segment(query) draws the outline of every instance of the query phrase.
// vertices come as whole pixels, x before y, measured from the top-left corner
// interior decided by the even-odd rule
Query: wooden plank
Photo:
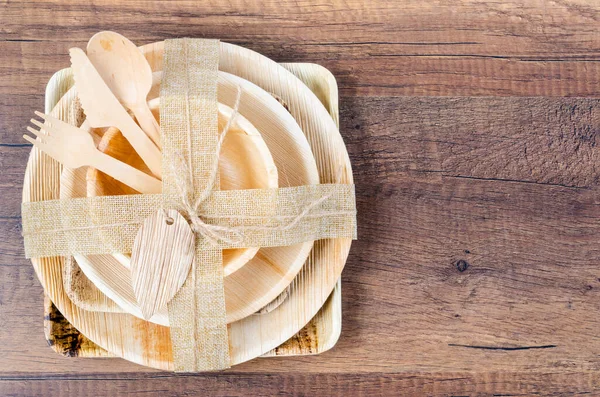
[[[598,182],[595,160],[599,149],[585,132],[597,127],[599,99],[497,98],[397,98],[356,98],[341,105],[341,127],[355,170],[359,216],[359,236],[343,274],[344,289],[342,337],[334,349],[319,356],[281,359],[260,359],[234,367],[235,372],[349,372],[409,372],[500,371],[549,372],[598,370],[600,307],[599,237]],[[22,252],[17,218],[4,218],[0,223],[0,278],[4,284],[0,317],[17,327],[17,332],[2,330],[2,340],[10,340],[14,346],[30,346],[26,352],[7,353],[0,363],[0,372],[44,373],[50,362],[57,372],[96,372],[141,371],[140,367],[117,360],[110,361],[82,359],[63,360],[44,345],[40,317],[41,290]]]
[[[572,187],[595,187],[600,179],[600,171],[596,165],[599,152],[597,143],[600,121],[600,112],[598,99],[504,98],[403,98],[377,98],[342,104],[341,127],[350,151],[360,153],[354,161],[358,173],[367,172],[379,178],[389,178],[394,181],[404,172],[441,173],[445,176],[485,179],[489,178]],[[360,108],[366,104],[370,109],[368,115]]]
[[[12,218],[20,216],[20,212],[23,181],[26,164],[31,149],[31,145],[24,141],[24,143],[4,144],[0,144],[0,168],[2,172],[0,176],[0,195],[1,199],[0,210],[0,218]]]
[[[83,0],[65,2],[58,0],[46,1],[4,2],[0,13],[3,39],[18,41],[63,41],[68,30],[70,39],[85,41],[92,35],[108,26],[135,41],[184,36],[208,36],[251,43],[271,43],[272,50],[286,57],[299,51],[305,54],[323,52],[340,57],[378,56],[382,53],[415,53],[425,55],[468,54],[498,56],[529,56],[550,58],[562,55],[597,58],[600,42],[597,30],[599,11],[592,0],[572,0],[560,2],[509,0],[499,3],[464,0],[456,4],[447,3],[425,4],[417,0],[394,2],[382,0],[365,2],[360,0],[292,1],[269,0],[258,3],[236,0],[225,3],[213,0],[200,3],[185,1],[159,1],[150,3],[138,0],[125,2],[105,1],[92,4]]]
[[[600,97],[600,62],[558,61],[533,62],[504,59],[416,57],[388,58],[379,59],[375,62],[368,60],[343,60],[311,59],[332,70],[338,81],[342,98],[341,103],[351,104],[354,96],[401,95],[419,96],[428,95],[535,96],[589,96]],[[6,62],[0,64],[0,109],[4,117],[0,118],[0,146],[24,144],[21,136],[35,109],[43,109],[43,96],[46,82],[55,71],[68,66],[68,47],[83,43],[44,43],[45,50],[36,53],[39,43],[0,42],[0,53],[6,54]]]
[[[548,96],[571,95],[587,95],[599,79],[594,74],[598,69],[599,58],[582,58],[574,54],[534,57],[506,56],[482,56],[470,53],[454,52],[431,54],[382,48],[373,53],[364,48],[354,57],[340,57],[337,46],[322,44],[322,51],[312,51],[312,46],[306,43],[298,43],[302,50],[282,52],[283,43],[263,41],[247,43],[240,39],[228,40],[252,49],[280,62],[308,62],[319,63],[331,70],[338,79],[343,95],[462,95],[480,95],[480,90],[485,95],[515,95],[544,95]],[[69,65],[68,48],[77,46],[85,48],[86,41],[70,39],[58,42],[26,42],[0,41],[3,57],[0,72],[3,77],[0,87],[0,92],[21,95],[40,95],[40,85],[44,85],[54,72]],[[161,37],[134,41],[139,45],[161,40]],[[428,49],[432,46],[423,41],[418,44]],[[469,91],[468,83],[474,85]],[[447,78],[454,77],[456,81]]]
[[[297,3],[268,0],[259,6],[240,1],[226,3],[211,1],[203,3],[180,1],[146,3],[137,1],[124,3],[108,1],[90,5],[82,0],[68,1],[3,2],[0,6],[0,55],[0,108],[5,116],[0,121],[0,143],[18,143],[23,124],[30,118],[31,110],[41,108],[44,85],[53,72],[68,65],[68,47],[83,46],[91,35],[106,26],[121,32],[139,44],[185,35],[217,37],[249,47],[279,61],[316,62],[328,67],[338,77],[341,95],[491,95],[600,96],[600,37],[596,29],[600,12],[591,1],[577,0],[551,3],[513,0],[499,3],[464,1],[460,4],[425,6],[417,0],[398,2],[327,1],[316,4],[306,1]]]
[[[53,375],[26,377],[19,375],[11,375],[0,377],[0,391],[2,395],[37,397],[48,396],[75,396],[91,395],[99,397],[129,394],[142,396],[165,395],[195,395],[199,393],[212,396],[241,396],[245,397],[275,395],[328,396],[368,395],[385,396],[490,396],[524,396],[528,395],[567,396],[586,394],[597,395],[600,378],[597,373],[560,373],[554,372],[527,374],[511,372],[474,373],[454,372],[439,374],[417,372],[405,374],[319,374],[315,375],[297,374],[247,374],[241,373],[183,376],[170,374],[88,375],[81,377]]]
[[[217,37],[249,47],[279,61],[299,61],[319,63],[331,70],[338,79],[341,95],[487,95],[600,96],[600,59],[598,55],[600,39],[595,25],[600,11],[584,1],[544,4],[543,14],[532,13],[542,3],[511,1],[499,4],[465,1],[459,10],[454,5],[427,7],[413,0],[408,2],[374,2],[364,3],[331,1],[312,7],[310,12],[300,12],[295,4],[266,1],[259,7],[236,1],[226,5],[216,2],[192,3],[180,1],[158,2],[152,4],[105,2],[90,8],[86,2],[7,2],[1,5],[0,21],[4,27],[0,40],[2,59],[0,66],[0,108],[5,116],[0,121],[0,143],[21,143],[20,132],[31,115],[31,109],[41,109],[44,84],[54,72],[68,65],[68,48],[74,46],[84,47],[88,38],[103,26],[110,26],[140,44],[180,35]],[[34,26],[18,22],[34,15],[37,22]],[[131,18],[134,14],[142,23],[132,23]],[[72,33],[67,39],[63,33],[66,28]],[[237,29],[230,29],[233,19]]]
[[[264,41],[247,43],[242,40],[229,40],[234,43],[243,45],[281,62],[312,62],[321,64],[331,70],[337,78],[343,96],[364,95],[434,95],[565,96],[598,95],[598,66],[600,60],[595,58],[582,59],[571,55],[548,57],[479,56],[470,53],[450,52],[443,54],[425,54],[410,52],[400,52],[386,48],[373,55],[367,49],[353,57],[340,57],[335,46],[324,45],[321,52],[310,51],[311,46],[305,43],[297,44],[306,52],[294,51],[281,53],[283,44]],[[3,56],[0,72],[3,78],[0,82],[0,93],[5,94],[30,96],[43,95],[43,87],[54,72],[69,65],[68,49],[75,46],[85,48],[86,41],[70,39],[58,42],[24,42],[0,41],[0,46]],[[136,40],[137,45],[163,39],[157,37],[153,39]],[[420,42],[423,47],[430,48],[425,42]],[[8,106],[13,103],[7,100],[3,105]]]

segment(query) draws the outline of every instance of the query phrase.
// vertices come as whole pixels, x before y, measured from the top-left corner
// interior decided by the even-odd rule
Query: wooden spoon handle
[[[160,127],[156,119],[145,101],[138,106],[131,108],[137,120],[146,134],[149,136],[159,149],[161,149]]]
[[[144,194],[162,193],[162,182],[159,180],[143,172],[104,153],[97,151],[97,156],[92,166],[112,177],[117,180]]]
[[[132,117],[130,117],[125,111],[125,115],[119,120],[119,125],[115,125],[129,142],[154,175],[160,178],[162,177],[162,156],[160,151],[158,148],[146,134],[135,122]]]

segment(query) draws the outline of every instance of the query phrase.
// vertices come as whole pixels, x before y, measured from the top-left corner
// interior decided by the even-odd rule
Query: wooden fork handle
[[[162,192],[162,182],[159,180],[143,172],[104,153],[97,151],[97,157],[92,165],[99,170],[143,194],[153,194]]]

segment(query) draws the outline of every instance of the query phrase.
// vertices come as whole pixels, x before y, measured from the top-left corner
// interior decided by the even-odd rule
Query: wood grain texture
[[[397,2],[352,0],[302,1],[298,2],[270,0],[255,3],[239,0],[227,2],[143,1],[100,1],[91,5],[85,0],[59,1],[38,0],[30,2],[6,1],[0,5],[1,36],[0,45],[3,61],[0,65],[0,105],[12,115],[0,120],[0,142],[20,143],[20,135],[7,134],[16,130],[30,117],[30,103],[43,103],[41,88],[55,71],[69,66],[68,49],[73,46],[84,48],[87,41],[94,33],[109,28],[126,36],[139,45],[174,37],[215,37],[250,48],[280,62],[315,62],[327,67],[337,77],[342,96],[365,95],[491,95],[600,96],[600,39],[597,28],[600,11],[593,0],[569,0],[549,3],[544,0],[511,0],[500,2],[462,0],[459,4],[443,3],[424,5],[418,0]]]
[[[570,372],[545,374],[523,374],[516,383],[514,375],[500,372],[480,373],[461,373],[435,374],[417,372],[404,374],[319,374],[315,375],[297,374],[258,374],[236,373],[216,375],[182,376],[158,374],[112,375],[88,375],[80,378],[62,375],[49,375],[26,378],[18,375],[9,377],[0,382],[0,394],[34,397],[71,395],[75,396],[92,395],[100,397],[122,395],[126,392],[141,396],[163,395],[171,397],[193,395],[208,395],[217,397],[234,396],[246,397],[259,396],[322,396],[343,397],[351,395],[430,396],[560,396],[595,395],[600,380],[597,374],[591,373],[579,374]]]
[[[74,257],[66,257],[64,261],[62,274],[63,282],[63,286],[68,297],[73,303],[85,310],[94,311],[117,312],[123,312],[124,310],[108,297],[100,291],[96,285],[86,277]],[[58,311],[55,307],[45,306],[47,310],[49,308]]]
[[[598,394],[598,315],[599,303],[597,173],[594,165],[597,103],[589,99],[496,98],[477,101],[451,97],[448,105],[438,98],[421,103],[395,96],[600,96],[600,7],[592,0],[513,0],[498,2],[464,0],[450,3],[333,1],[191,2],[39,1],[25,2],[6,1],[0,4],[0,198],[0,318],[0,394],[31,395],[69,395],[135,393],[192,394],[204,389],[216,395],[333,395],[337,394],[438,395],[555,395]],[[53,72],[68,65],[67,48],[83,45],[92,34],[107,27],[120,32],[139,44],[180,36],[215,37],[249,47],[278,61],[317,62],[333,71],[340,86],[341,131],[347,143],[355,171],[359,204],[359,237],[344,272],[343,329],[340,341],[333,350],[316,357],[253,360],[225,374],[191,377],[139,372],[145,370],[117,359],[61,358],[48,348],[40,325],[42,292],[31,267],[23,257],[19,220],[19,200],[25,163],[30,149],[19,138],[32,110],[43,108],[43,87]],[[427,121],[418,112],[430,105]]]
[[[131,276],[134,293],[143,315],[146,320],[150,319],[155,313],[169,302],[181,287],[189,274],[194,258],[194,251],[195,235],[187,221],[177,210],[166,210],[162,209],[146,219],[136,235],[132,249],[131,264]]]
[[[44,297],[44,325],[45,335],[49,346],[56,352],[61,355],[68,357],[111,357],[112,355],[92,342],[68,322],[48,297]]]

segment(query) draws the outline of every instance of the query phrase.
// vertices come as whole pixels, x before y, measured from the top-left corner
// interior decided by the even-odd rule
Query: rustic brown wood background
[[[22,1],[0,0],[0,395],[114,395],[127,392],[142,395],[361,395],[508,395],[600,393],[600,145],[600,77],[600,4],[596,0],[506,1],[284,1]],[[69,65],[68,48],[83,45],[94,32],[106,29],[116,30],[139,44],[180,36],[214,37],[249,47],[281,62],[317,62],[335,73],[340,87],[341,129],[354,165],[358,198],[360,240],[354,244],[343,278],[343,332],[337,347],[321,356],[278,359],[257,359],[220,374],[185,376],[148,370],[119,359],[61,358],[48,347],[42,331],[43,292],[23,252],[20,231],[20,199],[24,169],[30,147],[19,138],[34,109],[42,110],[45,84],[54,71]]]

